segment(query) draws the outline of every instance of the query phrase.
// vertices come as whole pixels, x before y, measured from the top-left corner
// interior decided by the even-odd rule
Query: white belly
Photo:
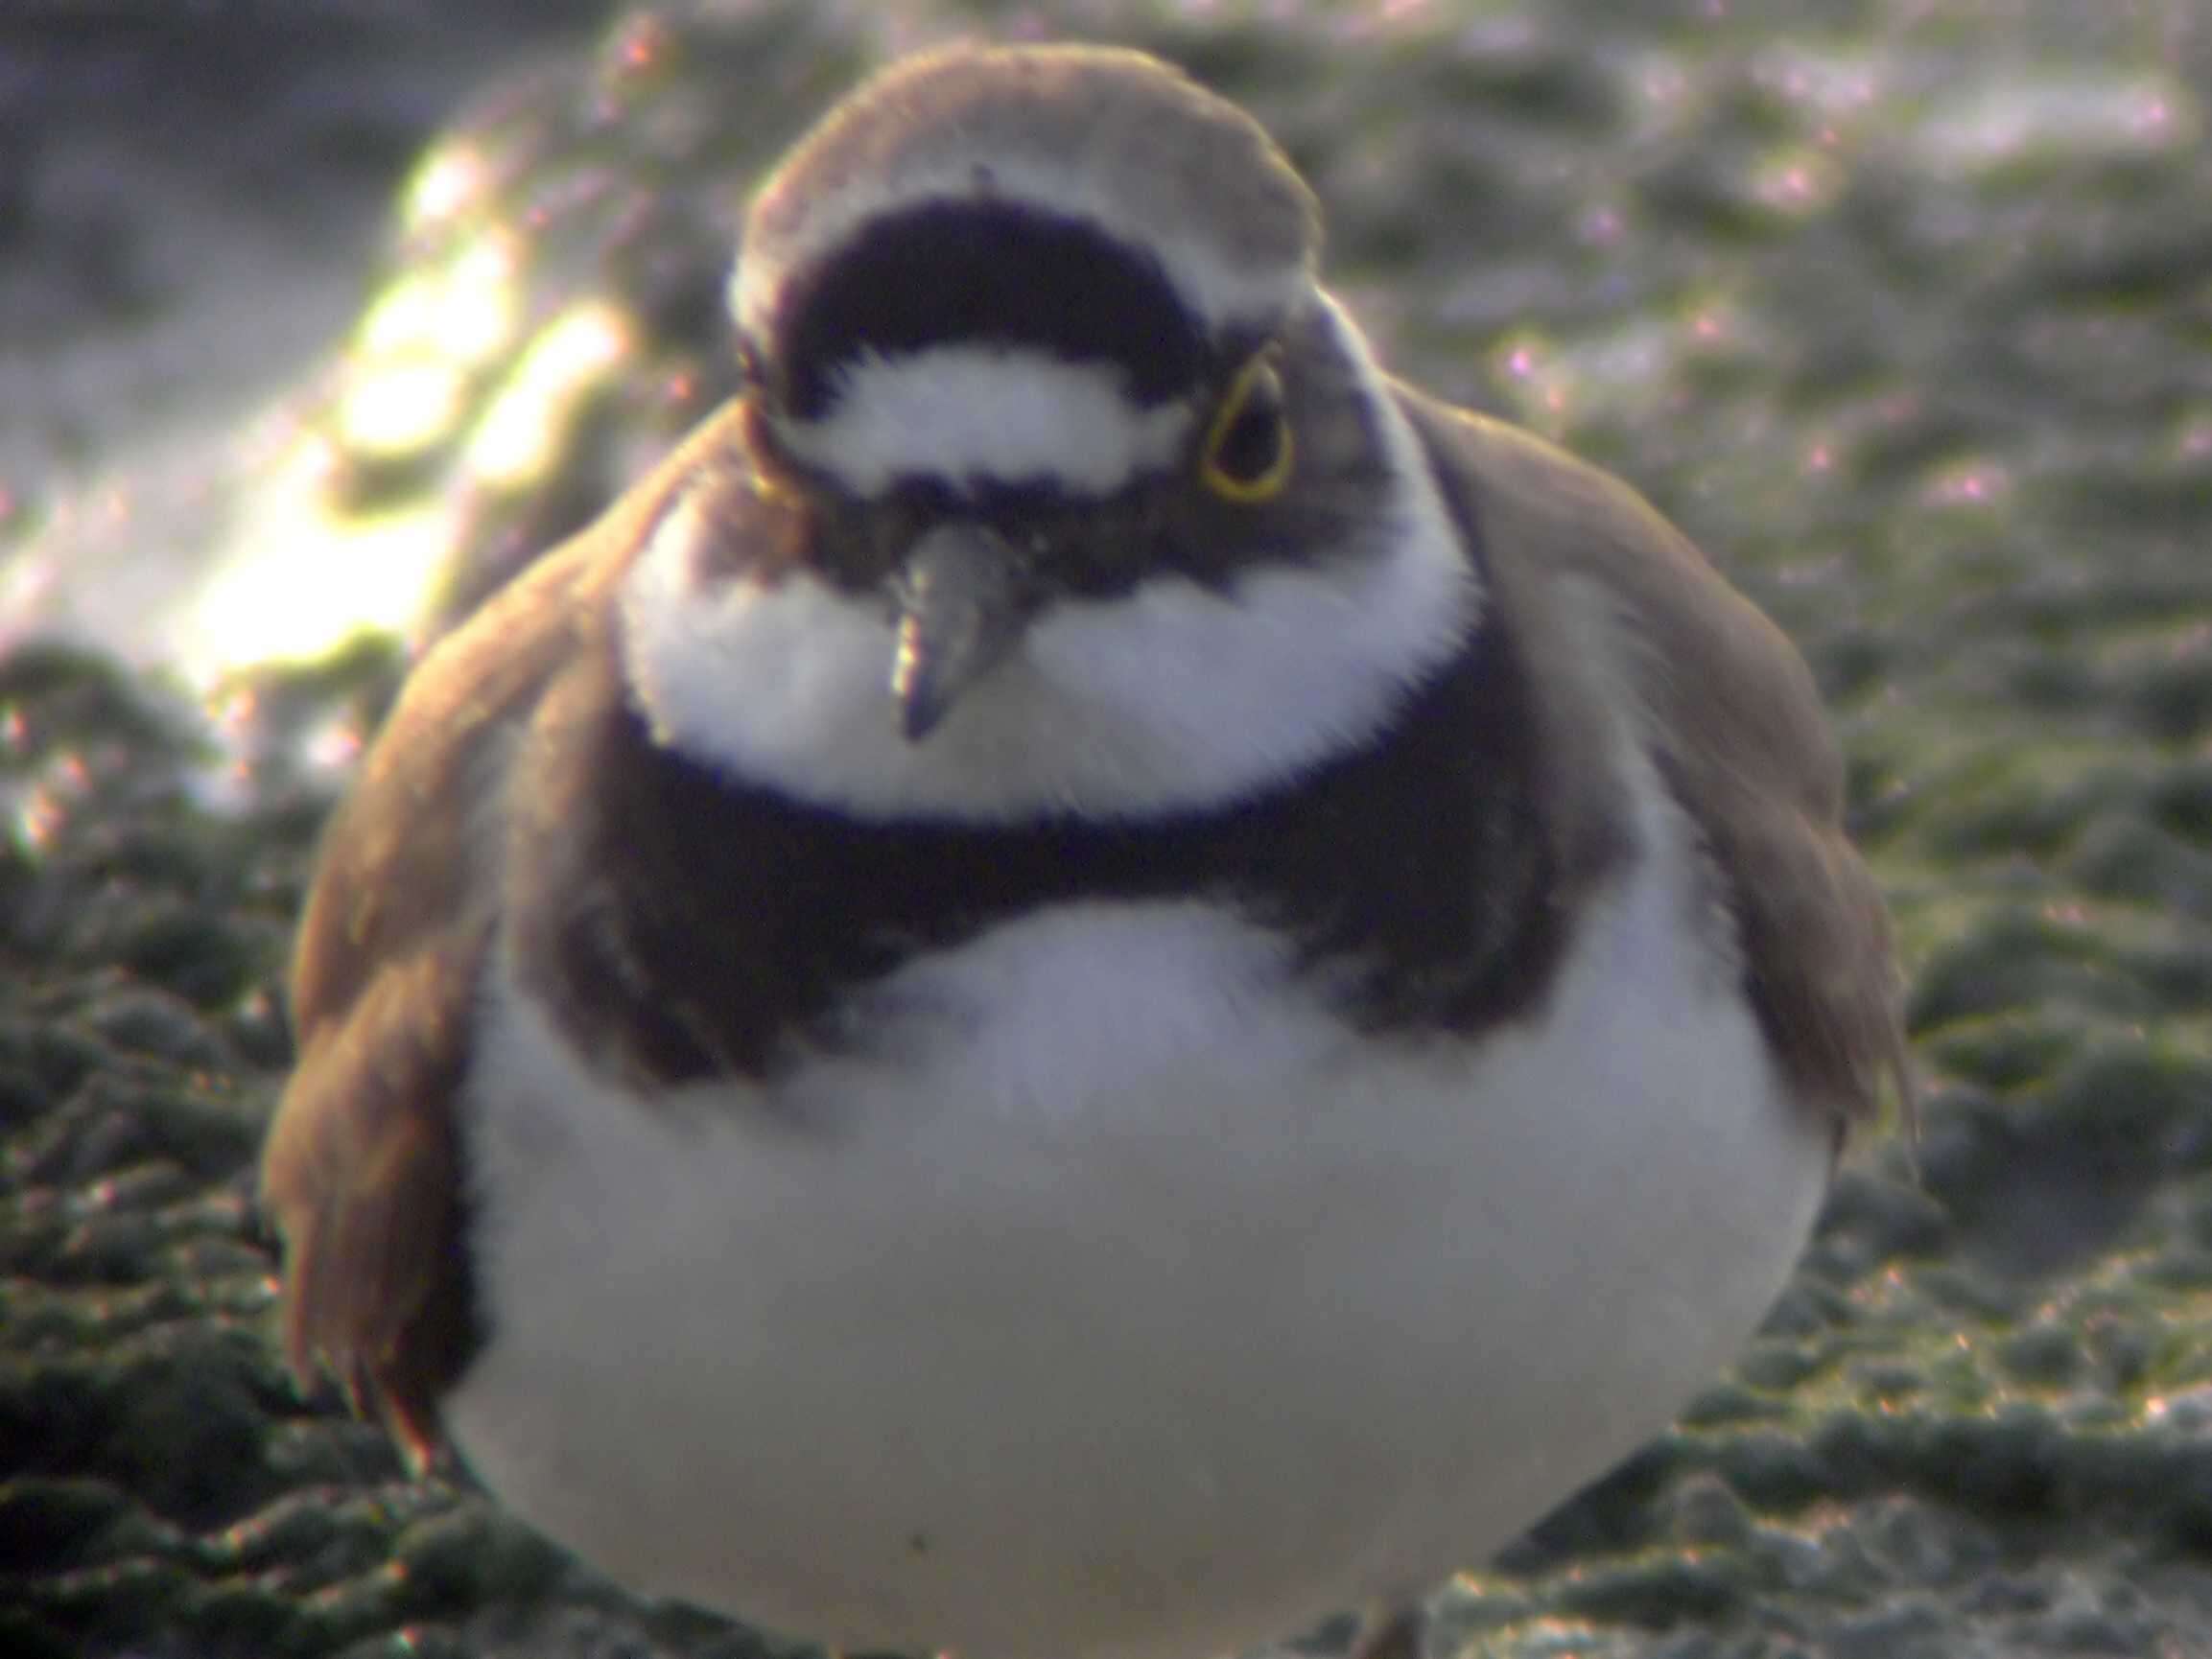
[[[848,1647],[954,1647],[969,1659],[1195,1659],[1287,1634],[1332,1609],[1414,1591],[1492,1551],[1645,1438],[1732,1355],[1784,1281],[1824,1187],[1827,1134],[1779,1097],[1753,1025],[1717,966],[1676,937],[1681,891],[1655,860],[1588,927],[1547,1010],[1479,1047],[1359,1040],[1281,979],[1273,943],[1219,911],[1194,904],[1065,907],[1012,924],[894,976],[880,997],[894,1037],[872,1058],[823,1062],[773,1090],[700,1089],[644,1109],[593,1084],[557,1050],[534,1008],[494,1005],[472,1127],[488,1345],[449,1405],[469,1462],[519,1512],[623,1579]]]

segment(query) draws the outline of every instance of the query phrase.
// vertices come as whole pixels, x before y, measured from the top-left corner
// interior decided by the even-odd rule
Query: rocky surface
[[[271,1344],[271,1257],[249,1211],[250,1158],[288,1055],[277,973],[318,823],[399,671],[388,643],[211,682],[240,659],[321,652],[296,588],[369,589],[394,567],[419,579],[363,609],[386,622],[451,608],[593,507],[728,384],[714,302],[746,179],[821,103],[886,51],[959,26],[1125,37],[1166,51],[1263,113],[1330,207],[1334,279],[1405,372],[1545,431],[1636,480],[1800,640],[1833,699],[1852,760],[1857,821],[1898,911],[1928,1098],[1915,1180],[1894,1143],[1846,1172],[1799,1278],[1745,1358],[1644,1452],[1440,1598],[1440,1652],[1615,1659],[2212,1652],[2212,215],[2201,175],[2212,27],[2187,0],[2089,9],[2045,0],[1939,9],[1894,0],[1665,8],[1290,5],[909,10],[762,1],[624,19],[504,68],[486,52],[474,103],[410,175],[381,254],[358,269],[354,243],[263,271],[271,316],[340,269],[367,271],[361,320],[321,372],[298,363],[316,329],[215,353],[225,371],[151,409],[142,388],[183,364],[253,275],[144,240],[139,309],[32,310],[20,256],[57,257],[51,175],[0,176],[0,348],[63,386],[85,363],[124,364],[73,413],[11,411],[0,700],[0,1651],[43,1655],[752,1655],[764,1640],[695,1614],[629,1601],[451,1480],[410,1484],[378,1435],[292,1392]],[[423,88],[474,66],[396,2],[379,28],[257,67],[235,146],[263,154],[309,226],[353,225],[446,105]],[[227,189],[219,161],[111,184],[110,236],[167,222],[136,190],[269,230],[268,191]],[[282,148],[351,100],[375,142]],[[103,536],[65,525],[91,478],[125,504]],[[304,386],[248,444],[246,386]],[[120,46],[105,71],[158,99],[160,72]],[[207,100],[158,105],[179,134],[223,125]],[[482,8],[472,40],[520,38],[514,16]],[[169,512],[178,473],[200,480],[201,514]],[[22,643],[51,622],[91,645]]]

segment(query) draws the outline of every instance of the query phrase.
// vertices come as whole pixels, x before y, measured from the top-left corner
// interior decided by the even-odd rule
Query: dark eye
[[[1267,352],[1256,355],[1240,368],[1209,425],[1199,471],[1206,485],[1223,499],[1242,504],[1259,503],[1277,495],[1287,482],[1292,469],[1293,446],[1280,378]]]
[[[741,333],[737,338],[736,353],[740,391],[748,391],[765,387],[765,383],[763,355],[757,341],[750,334]]]

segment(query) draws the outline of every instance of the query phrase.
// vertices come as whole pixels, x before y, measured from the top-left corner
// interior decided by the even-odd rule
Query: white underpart
[[[1481,601],[1477,580],[1412,430],[1380,384],[1351,322],[1337,323],[1377,401],[1396,489],[1368,533],[1370,548],[1299,568],[1258,565],[1225,594],[1166,574],[1113,599],[1062,601],[1042,614],[1013,655],[963,696],[943,725],[919,744],[901,736],[887,688],[894,653],[893,621],[884,604],[841,595],[803,572],[765,585],[697,575],[699,544],[712,520],[686,504],[671,512],[633,569],[624,594],[624,632],[633,691],[660,740],[739,776],[864,816],[1010,821],[1059,808],[1098,817],[1149,815],[1236,799],[1306,771],[1376,735],[1415,686],[1464,646]]]
[[[1035,353],[968,343],[885,357],[870,353],[843,371],[828,412],[818,419],[779,423],[776,435],[803,460],[834,474],[859,495],[876,495],[902,474],[959,480],[981,477],[1010,482],[1049,479],[1074,490],[1105,495],[1126,483],[1141,469],[1163,467],[1178,454],[1189,432],[1193,411],[1182,402],[1141,410],[1123,394],[1123,371],[1108,363],[1065,362]]]
[[[1155,258],[1175,289],[1211,327],[1279,315],[1300,295],[1310,275],[1305,268],[1237,264],[1206,228],[1151,201],[1132,200],[1115,182],[1078,165],[1062,167],[1044,159],[1000,153],[948,155],[934,164],[887,176],[878,171],[851,176],[835,195],[817,195],[806,207],[807,234],[769,247],[741,247],[730,283],[729,301],[741,327],[762,338],[769,335],[777,300],[785,281],[846,242],[868,221],[932,202],[1014,202],[1052,217],[1084,221]],[[992,175],[988,188],[976,182],[978,165]]]
[[[1598,899],[1543,1015],[1470,1045],[1362,1040],[1285,976],[1276,941],[1198,902],[1051,908],[900,970],[855,1010],[882,1050],[806,1064],[770,1089],[718,1085],[643,1105],[588,1075],[536,1007],[495,986],[484,1012],[467,1121],[488,1344],[450,1402],[450,1420],[470,1464],[524,1516],[624,1579],[854,1648],[954,1649],[966,1659],[1201,1659],[1289,1634],[1329,1610],[1408,1594],[1483,1557],[1655,1432],[1753,1331],[1797,1255],[1825,1183],[1827,1133],[1782,1098],[1758,1033],[1720,958],[1688,931],[1683,829],[1644,765],[1632,766],[1648,856]]]

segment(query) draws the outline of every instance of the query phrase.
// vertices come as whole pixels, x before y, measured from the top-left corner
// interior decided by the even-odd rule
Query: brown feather
[[[1645,705],[1644,730],[1660,772],[1702,836],[1734,928],[1746,991],[1786,1081],[1800,1097],[1847,1125],[1876,1115],[1886,1084],[1895,1086],[1909,1115],[1913,1103],[1888,920],[1877,885],[1845,831],[1843,765],[1807,665],[1775,624],[1726,583],[1695,548],[1627,485],[1525,432],[1401,388],[1400,393],[1470,508],[1494,575],[1528,591],[1578,578],[1602,595],[1620,634],[1633,644],[1626,681]],[[1539,672],[1566,672],[1568,666],[1538,664]]]
[[[262,1197],[286,1243],[284,1326],[287,1357],[305,1387],[319,1364],[335,1371],[358,1409],[377,1411],[419,1464],[441,1446],[437,1401],[465,1367],[481,1336],[466,1253],[466,1184],[454,1111],[469,1064],[471,1002],[499,928],[501,851],[484,837],[498,824],[516,737],[548,681],[573,654],[577,619],[590,618],[678,488],[732,443],[732,413],[711,420],[592,528],[539,561],[435,648],[418,666],[328,831],[294,952],[292,1003],[300,1054],[263,1152]]]

